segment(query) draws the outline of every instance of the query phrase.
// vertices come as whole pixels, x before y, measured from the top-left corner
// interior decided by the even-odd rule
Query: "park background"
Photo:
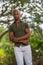
[[[14,47],[14,43],[13,43],[9,40],[8,31],[9,26],[14,22],[13,13],[12,13],[14,8],[15,8],[19,9],[20,13],[20,19],[25,22],[27,22],[30,28],[31,34],[30,39],[29,39],[32,51],[32,55],[33,65],[43,65],[43,0],[0,0],[0,65],[17,65],[16,62],[14,54],[14,50],[13,49]]]

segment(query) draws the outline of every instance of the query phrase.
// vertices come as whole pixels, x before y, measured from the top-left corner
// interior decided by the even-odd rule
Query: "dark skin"
[[[31,29],[27,28],[25,29],[26,33],[25,35],[19,37],[15,37],[13,33],[13,31],[9,32],[9,36],[12,41],[15,42],[23,42],[23,44],[27,44],[28,42],[29,41],[25,38],[29,38],[30,36],[30,30]],[[13,15],[15,19],[17,26],[18,27],[20,22],[19,11],[15,9],[13,12]]]

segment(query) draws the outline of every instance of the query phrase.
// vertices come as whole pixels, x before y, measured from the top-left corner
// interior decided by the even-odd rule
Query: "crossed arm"
[[[30,36],[30,30],[31,29],[27,28],[25,29],[26,33],[25,35],[19,37],[15,37],[13,33],[14,32],[9,32],[9,37],[11,41],[16,42],[23,42],[25,44],[29,41],[25,38],[29,38]]]

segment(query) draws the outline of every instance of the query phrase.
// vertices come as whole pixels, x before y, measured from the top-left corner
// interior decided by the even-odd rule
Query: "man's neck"
[[[16,20],[17,27],[18,27],[20,23],[20,19],[18,20]]]
[[[19,24],[20,23],[20,19],[18,19],[17,21],[16,19],[16,24]]]

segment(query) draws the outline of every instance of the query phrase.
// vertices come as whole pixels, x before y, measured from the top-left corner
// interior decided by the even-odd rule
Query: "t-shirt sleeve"
[[[25,29],[28,28],[29,28],[29,27],[28,23],[25,23]]]
[[[9,32],[13,31],[11,26],[9,26]]]

